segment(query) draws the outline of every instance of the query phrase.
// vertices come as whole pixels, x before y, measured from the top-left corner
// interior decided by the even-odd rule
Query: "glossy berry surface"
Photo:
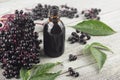
[[[73,69],[74,68],[70,67],[69,66],[68,71],[73,71]]]
[[[75,55],[70,54],[69,57],[69,61],[75,61],[77,58],[77,56]]]
[[[94,8],[90,8],[92,9],[84,10],[80,13],[84,16],[85,19],[91,19],[100,20],[100,17],[98,16],[101,11],[101,9]]]
[[[77,30],[75,31],[77,32],[72,32],[70,37],[68,37],[68,41],[72,44],[77,42],[84,45],[85,43],[86,45],[87,41],[91,39],[91,36],[86,33],[81,32]],[[69,59],[71,61],[73,57],[71,58],[70,56]]]
[[[79,73],[77,71],[74,75],[74,77],[79,77]]]
[[[39,44],[43,41],[39,40],[38,41],[38,36],[37,32],[34,32],[35,26],[35,25],[32,19],[29,14],[24,13],[21,9],[21,11],[16,10],[13,18],[13,16],[8,17],[7,23],[8,29],[2,30],[0,32],[0,49],[1,47],[0,54],[0,62],[2,63],[1,68],[5,70],[3,72],[3,76],[4,76],[9,79],[12,78],[19,78],[20,70],[22,67],[27,69],[31,69],[32,65],[39,63],[39,59],[40,49]]]
[[[49,18],[50,17],[49,14],[50,10],[52,6],[53,5],[46,5],[48,4],[42,5],[40,2],[37,6],[36,5],[34,9],[33,7],[31,14],[34,20],[44,20],[45,18]],[[70,19],[74,18],[78,18],[79,17],[78,12],[76,8],[70,7],[66,5],[60,5],[62,6],[57,6],[59,9],[59,16],[62,17],[70,18]]]
[[[79,72],[75,72],[72,67],[69,67],[68,69],[69,75],[66,76],[78,77],[79,77]]]

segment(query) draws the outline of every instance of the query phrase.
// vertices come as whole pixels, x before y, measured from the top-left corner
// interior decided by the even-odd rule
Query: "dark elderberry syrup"
[[[58,15],[59,8],[56,6],[52,6],[50,10],[49,15],[49,17],[50,15],[49,20],[44,26],[43,35],[44,33],[44,51],[47,56],[52,57],[58,57],[62,55],[64,51],[65,41],[65,27],[63,23],[60,19]]]

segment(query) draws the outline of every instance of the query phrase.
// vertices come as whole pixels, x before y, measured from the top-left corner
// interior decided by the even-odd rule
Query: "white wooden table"
[[[80,43],[70,44],[66,41],[65,46],[65,50],[64,54],[60,57],[56,58],[51,58],[43,56],[41,58],[41,63],[54,62],[63,62],[62,73],[56,80],[120,80],[120,0],[4,0],[0,0],[0,16],[7,13],[12,13],[15,9],[19,9],[30,8],[36,5],[37,3],[57,5],[66,4],[69,6],[72,6],[78,8],[79,12],[84,9],[95,8],[101,8],[102,10],[101,15],[100,13],[101,21],[102,21],[106,23],[114,29],[117,33],[113,35],[104,37],[92,37],[92,39],[87,43],[89,44],[93,42],[99,42],[111,48],[114,53],[115,54],[109,53],[107,53],[108,58],[103,68],[99,74],[98,72],[98,68],[94,59],[87,55],[82,55],[81,51],[84,46],[79,44]],[[81,18],[75,19],[70,19],[62,18],[62,20],[66,26],[66,40],[67,38],[74,29],[68,26],[74,25],[82,20]],[[80,73],[80,77],[76,78],[70,77],[65,76],[69,73],[66,72],[68,68],[68,67],[72,67],[77,71]],[[71,54],[79,54],[78,58],[76,61],[70,62],[68,60],[68,55]],[[40,33],[38,34],[40,35],[39,38],[42,39],[42,32],[39,32],[40,31],[43,29],[38,26],[36,26],[36,31]],[[2,69],[0,72],[0,80],[6,80],[2,75]],[[9,79],[12,80],[16,80],[14,79]]]

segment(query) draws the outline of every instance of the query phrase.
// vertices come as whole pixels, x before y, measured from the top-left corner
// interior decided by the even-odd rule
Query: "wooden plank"
[[[119,70],[120,68],[119,64],[120,65],[119,61],[120,59],[119,60],[120,55],[116,55],[116,57],[114,54],[114,57],[108,58],[107,61],[102,70],[99,74],[98,71],[97,73],[98,69],[96,65],[98,64],[92,64],[88,66],[86,66],[75,70],[78,71],[80,73],[80,77],[78,78],[73,78],[65,76],[65,75],[69,74],[67,73],[62,75],[57,78],[56,80],[97,80],[95,79],[100,80],[115,80],[115,79],[114,79],[116,74],[120,72]],[[120,76],[120,75],[117,75],[117,77]],[[119,80],[117,78],[116,80]]]

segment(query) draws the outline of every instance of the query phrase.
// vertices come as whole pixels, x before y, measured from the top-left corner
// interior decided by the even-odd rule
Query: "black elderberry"
[[[80,34],[80,39],[84,39],[84,37],[86,37],[83,33],[81,36]]]
[[[9,57],[8,53],[5,53],[4,56],[4,58],[8,58]]]
[[[42,43],[42,40],[39,40],[40,43]]]
[[[88,33],[81,32],[80,34],[80,31],[76,30],[76,32],[72,32],[70,37],[68,37],[68,42],[69,40],[71,44],[76,43],[74,42],[78,42],[82,44],[86,44],[88,39],[89,41],[91,39],[90,35],[86,34]]]
[[[68,69],[69,72],[72,72],[73,70],[72,66],[71,68],[70,66]]]
[[[77,18],[80,16],[78,15],[74,16]]]
[[[72,32],[71,35],[73,36],[77,35],[76,32]]]
[[[100,20],[100,17],[97,17],[97,20]]]
[[[76,54],[75,56],[74,54],[73,59],[76,60],[77,58]]]
[[[20,10],[20,14],[23,14],[23,10]]]
[[[86,44],[86,41],[84,39],[80,39],[79,42],[79,43],[84,44]]]
[[[16,9],[15,14],[18,14],[20,12],[17,10]]]
[[[42,5],[42,4],[39,3],[38,6],[40,8],[44,7]]]
[[[76,32],[79,33],[80,33],[80,31],[76,29]]]
[[[7,74],[4,76],[8,79],[10,79],[10,75],[8,74]]]
[[[5,76],[6,74],[5,70],[3,73],[2,71],[2,75]]]
[[[99,12],[101,12],[101,9],[98,9]]]
[[[91,10],[84,10],[80,13],[84,15],[85,19],[93,19],[100,20],[100,16],[99,18],[98,16],[101,11],[101,9],[93,8],[89,9]]]
[[[3,69],[4,69],[5,65],[2,64],[0,67]],[[3,73],[4,73],[4,72],[3,71]]]
[[[74,77],[79,77],[79,73],[77,71],[74,75]]]
[[[74,71],[70,71],[69,74],[70,76],[74,76],[75,74],[75,72]]]
[[[36,7],[32,9],[32,13],[31,13],[34,20],[39,20],[37,19],[42,20],[45,18],[48,18],[49,16],[48,17],[49,13],[49,9],[50,10],[52,6],[50,5],[45,5],[47,4],[43,5],[39,3],[37,6],[34,6]],[[76,18],[80,17],[79,16],[78,14],[77,16],[77,12],[78,12],[76,8],[72,8],[66,5],[62,5],[61,8],[63,8],[59,10],[60,14],[60,17],[64,17],[71,18],[71,19],[75,17]],[[58,8],[60,7],[58,6],[57,6]]]
[[[68,69],[69,75],[66,76],[68,76],[79,77],[79,73],[74,71],[72,67],[69,67]]]
[[[70,54],[69,57],[69,61],[75,61],[77,58],[77,56],[75,55]]]
[[[87,40],[90,40],[91,38],[88,34],[87,36]]]
[[[14,77],[17,79],[20,78],[20,77],[17,73]]]
[[[27,69],[29,69],[33,66],[32,65],[36,64],[40,62],[39,60],[39,56],[38,56],[40,52],[40,46],[38,45],[43,41],[39,40],[38,39],[38,35],[35,31],[35,35],[33,35],[34,33],[34,21],[30,18],[29,14],[25,14],[22,10],[20,11],[16,10],[15,13],[15,15],[12,20],[13,21],[9,20],[11,21],[8,20],[8,24],[13,24],[11,25],[10,25],[8,29],[4,31],[5,30],[0,31],[1,44],[0,48],[1,46],[0,54],[1,52],[0,57],[0,61],[2,64],[2,69],[4,69],[4,73],[6,74],[2,74],[7,78],[19,78],[19,76],[20,72],[19,74],[21,68],[23,67]],[[36,49],[36,46],[39,47],[39,48]],[[35,56],[32,55],[34,54]],[[32,57],[32,61],[31,59]]]
[[[0,25],[1,28],[3,26],[1,22]]]

